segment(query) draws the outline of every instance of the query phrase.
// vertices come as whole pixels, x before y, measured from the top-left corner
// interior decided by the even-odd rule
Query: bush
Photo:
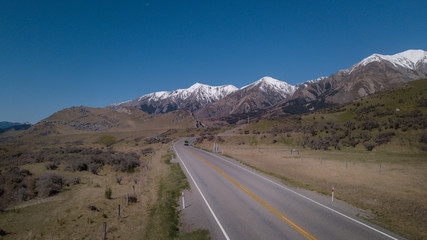
[[[149,154],[153,153],[153,148],[146,148],[141,150],[141,154],[145,156]]]
[[[108,135],[104,136],[103,136],[99,139],[99,143],[108,147],[116,143],[116,137]]]
[[[62,177],[62,176],[56,174],[50,173],[46,174],[45,174],[38,177],[35,184],[36,185],[35,189],[39,196],[45,197],[52,196],[58,193],[59,193],[63,186],[64,181]]]
[[[363,143],[363,144],[368,151],[372,151],[374,149],[375,145],[375,144],[367,142]]]
[[[112,193],[112,191],[110,187],[106,187],[105,194],[105,198],[107,199],[111,199]]]
[[[67,185],[75,185],[80,184],[80,178],[76,177],[74,177],[72,178],[67,181]]]
[[[136,203],[138,199],[136,194],[132,193],[133,194],[128,194],[128,202],[131,203]]]
[[[88,171],[89,167],[89,162],[87,159],[77,158],[79,159],[69,160],[68,162],[65,170],[78,171]]]
[[[375,141],[377,144],[378,145],[385,144],[389,142],[390,142],[391,138],[395,135],[394,132],[383,132],[379,133],[375,139]]]
[[[122,179],[123,181],[123,176],[118,176],[116,177],[116,181],[120,186]]]
[[[422,143],[426,143],[427,145],[427,132],[423,132],[420,137],[420,138],[419,142]]]
[[[89,205],[88,208],[89,210],[99,212],[100,211],[97,207],[93,205]]]
[[[129,172],[133,172],[136,168],[140,166],[141,164],[139,160],[140,156],[137,154],[133,152],[129,153],[124,153],[116,154],[113,158],[109,164],[111,164],[116,171]]]
[[[58,164],[54,162],[50,162],[46,164],[45,163],[45,168],[48,170],[56,170],[58,168]]]

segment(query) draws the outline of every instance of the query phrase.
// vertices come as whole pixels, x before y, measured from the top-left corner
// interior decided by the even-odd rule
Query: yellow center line
[[[234,180],[207,161],[192,151],[186,148],[185,149],[193,154],[201,160],[207,164],[223,176],[228,180],[259,203],[267,209],[285,222],[304,236],[308,239],[313,240],[317,240],[314,237],[297,225],[287,218],[282,214],[270,206],[255,195]]]

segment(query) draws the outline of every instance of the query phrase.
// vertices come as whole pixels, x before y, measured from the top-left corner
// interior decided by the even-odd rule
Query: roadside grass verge
[[[178,205],[178,200],[181,194],[181,191],[185,189],[189,189],[189,184],[184,173],[182,171],[178,163],[171,163],[170,161],[174,156],[173,152],[169,149],[168,153],[162,156],[162,163],[169,165],[168,173],[161,178],[158,186],[157,197],[156,201],[149,207],[149,216],[145,235],[144,239],[184,239],[188,240],[197,239],[209,239],[209,232],[206,230],[199,230],[188,233],[182,233],[179,231],[180,225]]]

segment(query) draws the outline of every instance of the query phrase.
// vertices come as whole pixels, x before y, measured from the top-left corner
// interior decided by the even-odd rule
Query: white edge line
[[[184,163],[178,153],[175,147],[175,143],[173,147],[174,149],[176,154],[182,164],[190,177],[201,195],[206,204],[210,211],[220,228],[222,232],[227,240],[230,240],[229,236],[227,234],[224,229],[222,225],[219,221],[214,212],[207,201],[193,177]]]
[[[331,211],[346,218],[359,224],[370,229],[379,233],[394,240],[398,240],[398,239],[383,232],[366,224],[348,216],[329,207],[309,198],[297,192],[286,187],[267,178],[259,174],[254,172],[228,160],[222,156],[201,150],[209,154],[216,156],[220,159],[231,164],[236,166],[252,174],[257,176],[282,188],[299,196]]]

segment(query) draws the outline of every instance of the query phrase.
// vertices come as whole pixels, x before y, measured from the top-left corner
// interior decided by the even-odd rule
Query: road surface
[[[174,143],[174,149],[178,160],[191,185],[191,199],[187,200],[186,207],[183,212],[191,212],[192,218],[197,226],[208,229],[213,239],[310,239],[403,239],[395,234],[360,219],[347,212],[338,210],[337,201],[322,202],[314,197],[303,195],[299,191],[279,183],[266,176],[239,164],[235,161],[216,154],[207,152],[188,146],[184,146],[184,140]]]

